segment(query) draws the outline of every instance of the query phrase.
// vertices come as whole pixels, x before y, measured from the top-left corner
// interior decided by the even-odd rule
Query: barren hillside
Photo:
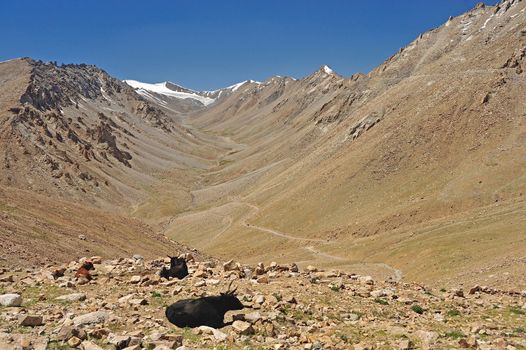
[[[526,78],[526,2],[507,0],[494,7],[479,6],[422,35],[371,72],[344,78],[326,66],[300,80],[277,76],[258,84],[250,81],[228,90],[224,97],[196,107],[178,99],[133,88],[91,65],[58,65],[22,59],[0,63],[0,183],[10,195],[2,210],[13,207],[36,212],[23,198],[12,195],[19,188],[27,197],[36,192],[51,203],[58,201],[80,215],[101,225],[107,220],[133,220],[132,233],[115,227],[120,239],[143,232],[139,225],[212,255],[252,263],[263,260],[341,268],[346,271],[438,284],[481,283],[489,285],[525,285],[526,211],[526,146]],[[32,229],[19,217],[9,219],[17,244],[56,244],[80,219],[63,217],[35,240],[26,240]],[[43,221],[56,216],[56,208],[52,204],[37,211]],[[162,85],[174,93],[198,94],[182,87]],[[199,98],[214,98],[218,96],[199,92]],[[95,250],[100,243],[95,239],[88,249]],[[76,255],[72,248],[63,257]]]

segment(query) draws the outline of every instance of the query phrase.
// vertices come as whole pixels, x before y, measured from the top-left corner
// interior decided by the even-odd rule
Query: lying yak
[[[160,272],[160,276],[167,279],[174,278],[182,279],[188,275],[188,268],[186,262],[184,258],[172,257],[169,256],[170,260],[170,268],[162,267]]]
[[[94,270],[95,268],[92,261],[90,260],[85,260],[82,265],[77,271],[75,274],[75,277],[80,278],[85,278],[89,281],[93,279],[90,273],[90,270]]]
[[[236,289],[230,291],[231,282],[226,292],[222,293],[218,296],[211,296],[194,299],[188,299],[180,300],[166,308],[165,314],[170,322],[180,328],[189,327],[207,326],[215,328],[221,328],[225,326],[224,319],[225,313],[230,310],[240,310],[245,307],[235,295]]]

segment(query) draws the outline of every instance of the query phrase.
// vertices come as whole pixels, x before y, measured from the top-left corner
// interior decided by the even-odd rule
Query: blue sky
[[[95,64],[118,78],[155,82],[169,80],[194,89],[215,89],[247,79],[264,80],[274,75],[286,75],[300,78],[313,72],[324,63],[346,77],[358,72],[367,72],[414,39],[422,32],[441,25],[450,16],[458,15],[474,7],[479,0],[262,0],[140,0],[87,0],[83,1],[63,0],[1,0],[0,5],[0,61],[22,56],[68,63],[84,63]],[[495,5],[496,0],[484,2]]]

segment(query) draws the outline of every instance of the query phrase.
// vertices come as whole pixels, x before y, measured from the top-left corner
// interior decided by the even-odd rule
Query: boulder
[[[43,324],[43,317],[39,315],[20,315],[19,318],[19,325],[24,326],[28,326],[32,327],[39,326]]]
[[[75,317],[73,320],[73,323],[78,326],[88,325],[93,324],[98,324],[103,323],[107,321],[109,317],[108,313],[104,311],[95,311],[97,312],[93,312]]]
[[[0,305],[10,307],[14,307],[19,306],[21,305],[23,300],[20,294],[4,294],[0,296]]]

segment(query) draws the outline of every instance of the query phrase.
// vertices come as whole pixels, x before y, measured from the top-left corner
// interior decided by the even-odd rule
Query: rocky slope
[[[165,169],[175,169],[172,174],[196,171],[213,163],[214,154],[223,152],[221,142],[211,143],[197,132],[193,133],[182,125],[175,117],[145,100],[130,87],[97,68],[89,65],[58,65],[25,59],[19,59],[0,63],[0,201],[1,214],[0,221],[2,241],[0,248],[2,264],[11,263],[23,264],[70,259],[85,251],[92,251],[117,256],[133,247],[144,254],[169,250],[173,247],[169,242],[163,249],[163,239],[144,224],[122,215],[131,212],[130,206],[154,191],[149,186],[155,185]],[[84,241],[78,239],[79,234],[88,238]]]
[[[385,263],[404,272],[409,278],[430,282],[447,279],[454,284],[460,278],[494,284],[519,282],[524,285],[524,215],[526,211],[525,151],[524,147],[526,107],[523,97],[525,91],[526,3],[522,1],[504,1],[495,7],[480,5],[467,13],[448,20],[444,25],[423,34],[370,73],[344,78],[324,67],[304,79],[274,78],[232,96],[187,120],[188,124],[201,130],[226,135],[239,144],[239,148],[221,159],[222,167],[207,174],[202,187],[191,192],[194,198],[191,215],[180,215],[171,221],[173,229],[168,228],[166,234],[226,258],[235,255],[252,262],[265,258],[288,259],[344,268]]]
[[[164,259],[146,260],[137,254],[130,258],[107,260],[94,256],[96,277],[89,283],[72,277],[80,261],[62,265],[11,271],[2,270],[0,275],[1,301],[0,316],[0,348],[5,349],[82,349],[86,350],[117,349],[137,350],[144,349],[346,349],[460,349],[464,348],[502,350],[526,348],[526,291],[497,289],[480,286],[470,286],[465,289],[432,289],[421,284],[374,280],[370,277],[333,270],[320,270],[312,266],[299,270],[296,264],[243,265],[232,261],[221,263],[214,260],[205,260],[186,254],[191,274],[182,280],[163,280],[157,274]],[[225,289],[232,279],[238,290],[238,296],[247,308],[226,314],[226,320],[233,323],[221,329],[208,328],[180,329],[170,324],[164,316],[164,308],[177,300],[217,294]]]
[[[18,89],[18,93],[2,103],[2,154],[0,166],[3,170],[0,180],[2,185],[27,188],[57,194],[68,198],[85,199],[87,193],[95,200],[101,197],[109,201],[127,199],[140,189],[134,183],[141,182],[136,173],[147,174],[168,166],[203,166],[202,151],[213,154],[213,147],[200,149],[202,142],[182,126],[170,115],[144,100],[127,85],[113,78],[94,66],[82,65],[58,65],[22,59],[0,64],[1,75],[6,77],[0,94],[9,96],[7,90]],[[22,75],[8,75],[17,71],[25,71]],[[22,177],[16,175],[26,173]]]

